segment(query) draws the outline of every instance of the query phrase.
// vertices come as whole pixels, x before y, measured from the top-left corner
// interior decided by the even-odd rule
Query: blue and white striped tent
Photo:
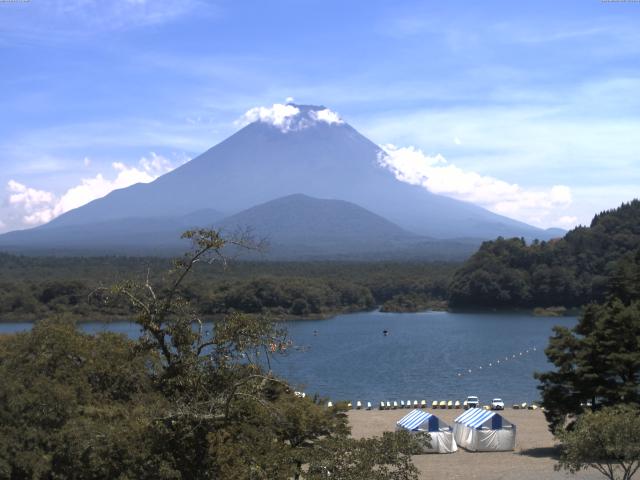
[[[457,443],[466,449],[473,451],[507,451],[514,450],[515,446],[516,432],[516,427],[495,411],[491,411],[478,408],[473,408],[468,410],[454,420],[454,437]]]
[[[457,450],[457,446],[453,437],[453,433],[451,427],[432,414],[421,410],[415,409],[406,415],[396,423],[398,429],[405,429],[414,432],[425,432],[429,433],[430,439],[430,447],[425,449],[425,453],[452,453]]]

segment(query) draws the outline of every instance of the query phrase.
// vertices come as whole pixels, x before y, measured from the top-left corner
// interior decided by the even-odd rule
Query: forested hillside
[[[534,242],[528,246],[523,239],[498,239],[484,244],[455,274],[450,287],[449,305],[454,308],[479,308],[545,307],[554,306],[577,307],[593,301],[602,301],[608,293],[607,283],[610,278],[626,275],[626,266],[634,256],[640,255],[640,200],[634,200],[613,210],[603,212],[595,216],[589,227],[578,227],[567,233],[564,238],[545,242]]]

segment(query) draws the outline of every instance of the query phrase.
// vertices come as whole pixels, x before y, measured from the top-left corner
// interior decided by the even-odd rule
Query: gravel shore
[[[599,479],[603,478],[597,471],[589,470],[573,475],[567,473],[554,471],[556,449],[554,439],[548,430],[543,413],[539,410],[516,410],[508,409],[501,413],[505,418],[517,426],[516,450],[512,452],[468,452],[461,448],[454,454],[428,454],[414,456],[414,462],[421,472],[420,479],[441,479],[454,480],[458,479],[491,480],[511,479],[534,480]],[[360,438],[378,436],[384,432],[394,430],[396,422],[411,410],[353,410],[348,413],[353,437]],[[452,426],[454,418],[461,414],[462,410],[428,410]]]

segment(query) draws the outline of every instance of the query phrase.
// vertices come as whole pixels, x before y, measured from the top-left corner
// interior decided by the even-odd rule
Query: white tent
[[[405,429],[414,432],[424,432],[430,434],[430,448],[425,448],[424,453],[452,453],[457,451],[457,447],[451,427],[444,423],[439,418],[432,414],[421,410],[415,409],[401,419],[397,423],[397,429]]]
[[[457,444],[466,449],[472,451],[510,451],[515,449],[516,433],[516,426],[504,419],[501,415],[494,411],[490,411],[478,408],[473,408],[468,410],[454,420],[454,437]]]

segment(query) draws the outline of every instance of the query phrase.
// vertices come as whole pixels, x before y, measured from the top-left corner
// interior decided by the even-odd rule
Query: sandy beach
[[[414,462],[421,472],[420,479],[462,479],[487,480],[518,479],[527,480],[596,479],[603,478],[598,472],[591,470],[573,475],[567,473],[554,471],[555,442],[547,427],[542,411],[506,409],[503,413],[504,417],[517,426],[516,450],[512,452],[468,452],[461,448],[454,454],[428,454],[414,456]],[[348,413],[353,435],[356,438],[379,436],[385,431],[395,430],[395,422],[407,414],[410,410],[353,410]],[[462,410],[428,410],[451,425],[454,418],[460,414]]]

